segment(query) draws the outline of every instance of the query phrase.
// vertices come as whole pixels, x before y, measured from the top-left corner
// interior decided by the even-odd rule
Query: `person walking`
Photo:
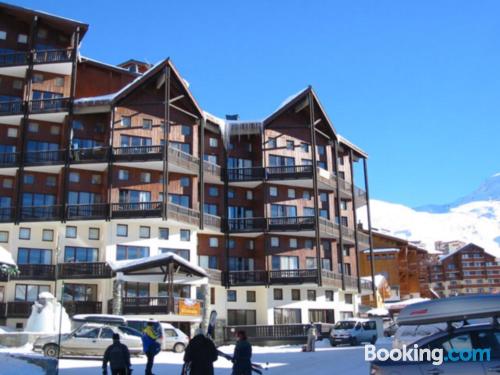
[[[195,332],[194,338],[193,336],[185,350],[184,359],[185,364],[184,368],[190,368],[190,375],[213,375],[214,373],[213,362],[217,361],[218,355],[217,349],[212,340],[205,336],[203,330],[199,328]]]
[[[162,337],[161,332],[157,332],[155,331],[153,322],[148,322],[147,325],[143,331],[142,336],[143,350],[147,358],[147,362],[145,370],[145,375],[153,375],[152,370],[154,363],[154,359],[157,354],[161,351],[161,346],[158,341]]]
[[[251,375],[252,371],[252,365],[251,361],[252,353],[252,348],[250,343],[248,342],[246,332],[244,331],[237,331],[237,342],[234,350],[233,359],[233,371],[232,375]]]
[[[106,350],[104,354],[102,368],[103,375],[107,375],[107,368],[108,362],[110,365],[112,375],[130,375],[132,371],[131,368],[130,355],[128,347],[120,342],[120,336],[115,332],[112,337],[113,340],[113,344],[109,346]]]

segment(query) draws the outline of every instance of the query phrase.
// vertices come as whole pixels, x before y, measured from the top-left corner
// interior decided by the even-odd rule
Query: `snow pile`
[[[21,375],[25,374],[34,375],[43,375],[47,373],[40,367],[22,358],[18,357],[14,355],[10,355],[7,353],[0,353],[0,361],[2,365],[1,375]]]
[[[63,333],[67,333],[71,332],[71,321],[63,306],[59,303],[51,293],[47,292],[42,292],[39,296],[39,300],[34,302],[30,316],[26,324],[25,332],[38,332],[55,334],[60,332]]]
[[[479,201],[467,203],[456,207],[445,213],[438,213],[420,212],[403,205],[376,200],[370,200],[372,215],[372,224],[373,228],[388,229],[392,235],[406,239],[424,242],[428,249],[434,249],[434,241],[446,241],[459,240],[467,243],[471,242],[483,248],[496,257],[500,257],[500,201]],[[358,209],[358,216],[366,228],[366,210]]]

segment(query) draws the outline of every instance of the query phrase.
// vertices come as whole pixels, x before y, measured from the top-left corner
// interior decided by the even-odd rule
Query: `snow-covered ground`
[[[363,347],[340,347],[332,348],[327,341],[317,342],[317,352],[309,353],[302,352],[300,346],[295,346],[253,347],[253,362],[261,364],[269,369],[263,373],[271,375],[301,375],[313,373],[318,375],[335,373],[345,375],[368,375],[370,365],[364,361],[364,354]],[[100,374],[102,362],[97,359],[76,359],[65,358],[60,361],[60,375],[83,375]],[[180,374],[182,365],[183,354],[168,352],[162,352],[156,357],[154,370],[155,374]],[[215,364],[215,375],[231,375],[231,362],[220,357]],[[144,356],[132,358],[134,374],[144,374],[146,360]],[[39,375],[36,371],[24,372],[20,371],[7,372],[7,375],[17,375],[22,374]],[[231,354],[235,346],[226,346],[218,348],[223,352]],[[390,340],[383,339],[376,345],[383,346],[391,346]],[[3,352],[11,352],[11,349],[0,349],[0,359]],[[26,353],[29,349],[25,347],[15,351]],[[10,363],[14,366],[26,365],[21,363]],[[6,374],[0,371],[2,375]]]

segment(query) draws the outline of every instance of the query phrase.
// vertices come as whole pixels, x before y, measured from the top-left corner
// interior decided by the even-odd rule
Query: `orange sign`
[[[179,315],[200,316],[201,314],[201,304],[199,301],[188,299],[181,299],[183,300],[179,300]]]

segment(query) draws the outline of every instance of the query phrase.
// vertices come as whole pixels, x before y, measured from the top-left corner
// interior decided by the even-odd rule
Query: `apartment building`
[[[444,255],[448,254],[457,250],[461,248],[466,245],[466,243],[462,241],[456,240],[452,241],[435,241],[435,250],[438,251]]]
[[[470,243],[454,251],[441,257],[437,262],[429,267],[430,284],[430,288],[442,297],[466,294],[487,293],[500,293],[500,260],[475,244]]]
[[[201,299],[205,309],[217,309],[222,322],[227,325],[326,322],[355,314],[361,293],[373,293],[371,284],[359,278],[357,253],[370,247],[370,236],[356,227],[356,209],[367,207],[368,193],[354,184],[354,167],[363,169],[366,184],[367,154],[338,134],[312,88],[305,88],[262,121],[223,120],[201,109],[170,58],[152,66],[134,59],[115,66],[80,56],[78,48],[89,27],[83,23],[2,3],[0,39],[0,245],[14,255],[20,274],[0,280],[0,318],[10,325],[22,326],[39,292],[49,291],[62,299],[70,315],[78,313],[119,313],[127,315],[155,316],[158,320],[171,321],[188,330],[190,324],[199,322],[202,316],[186,314],[179,310],[180,301]],[[209,298],[204,298],[198,284],[177,284],[171,293],[163,283],[125,281],[116,295],[116,275],[110,265],[118,261],[150,257],[163,253],[174,253],[208,270]],[[167,295],[174,293],[177,303],[167,307]],[[110,302],[121,295],[121,305]]]
[[[385,298],[385,302],[397,301],[420,297],[430,297],[429,284],[429,275],[428,268],[433,256],[425,249],[416,246],[412,243],[406,240],[380,231],[375,230],[372,232],[373,246],[373,264],[376,275],[380,274],[384,276],[388,283],[391,289],[391,296]],[[371,267],[372,255],[369,250],[363,250],[360,256],[360,275],[367,276],[371,275]],[[369,295],[363,298],[363,304],[374,305]]]

